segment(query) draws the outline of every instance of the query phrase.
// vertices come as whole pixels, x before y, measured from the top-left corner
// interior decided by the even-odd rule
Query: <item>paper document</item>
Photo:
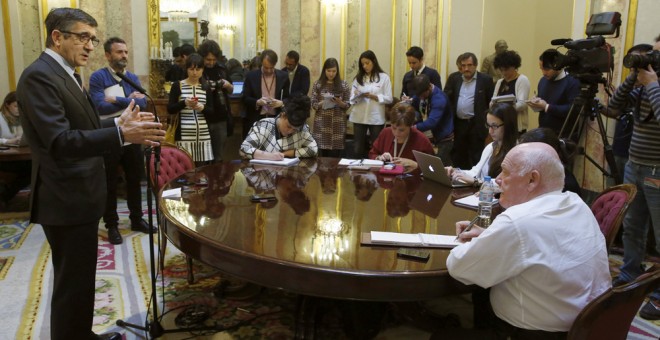
[[[322,103],[322,109],[331,109],[335,107],[336,106],[335,102],[333,102],[334,95],[331,93],[323,93],[322,95],[324,99]]]
[[[512,94],[507,94],[509,95],[496,96],[492,97],[491,101],[495,103],[506,102],[511,103],[515,103],[517,100],[516,96]]]
[[[384,163],[383,161],[370,159],[350,159],[342,158],[338,164],[338,165],[342,165],[346,166],[355,165],[378,166],[382,166]]]
[[[114,85],[104,89],[104,93],[105,97],[125,97],[124,91],[122,87],[118,84]],[[115,117],[120,115],[123,111],[124,110],[120,110],[116,112],[108,115],[104,115],[104,117]]]
[[[452,248],[461,244],[460,242],[456,240],[456,235],[427,234],[421,233],[414,234],[408,233],[382,232],[376,231],[371,231],[371,243],[374,244],[389,245],[404,246],[427,247],[431,247]]]
[[[162,197],[165,198],[180,198],[181,196],[181,188],[177,188],[173,189],[165,190],[162,192]]]
[[[454,201],[455,204],[474,208],[478,208],[479,198],[478,196],[474,195],[470,195]],[[493,199],[493,204],[494,204],[498,203],[498,199]]]
[[[251,165],[252,164],[265,164],[272,165],[287,166],[291,166],[296,164],[300,162],[300,159],[296,157],[297,158],[284,158],[283,160],[279,161],[270,160],[254,159],[250,160]]]

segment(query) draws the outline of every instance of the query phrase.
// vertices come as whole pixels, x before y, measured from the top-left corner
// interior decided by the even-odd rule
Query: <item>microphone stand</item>
[[[157,280],[156,265],[156,258],[154,242],[152,199],[152,187],[150,178],[151,162],[151,155],[154,154],[154,180],[158,183],[160,167],[161,146],[145,148],[145,153],[146,171],[148,175],[147,184],[148,223],[150,227],[149,236],[150,270],[152,311],[153,319],[150,323],[147,315],[144,326],[127,322],[121,319],[116,321],[116,325],[123,328],[131,328],[148,332],[152,339],[157,338],[166,333],[171,333],[188,332],[206,330],[222,330],[217,327],[205,327],[183,328],[166,330],[162,326],[158,310],[158,303],[156,285]],[[156,121],[158,121],[157,109],[154,100],[147,94],[145,90],[133,82],[122,73],[117,72],[117,75],[147,97],[150,101],[155,111]],[[156,222],[160,229],[160,213],[158,199],[159,198],[155,197],[155,202]],[[164,254],[159,254],[159,256],[164,256]]]

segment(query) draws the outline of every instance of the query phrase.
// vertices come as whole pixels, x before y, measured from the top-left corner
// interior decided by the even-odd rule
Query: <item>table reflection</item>
[[[182,197],[176,199],[160,198],[160,207],[167,221],[165,231],[176,246],[193,257],[243,278],[267,285],[273,285],[292,289],[283,282],[277,283],[283,270],[302,269],[307,271],[358,274],[368,273],[436,275],[447,276],[445,262],[449,250],[433,248],[430,260],[425,263],[403,260],[396,257],[396,248],[367,247],[360,245],[361,234],[372,230],[411,233],[429,233],[454,234],[456,220],[470,219],[475,212],[451,205],[452,189],[426,182],[416,173],[411,176],[386,176],[373,172],[356,172],[337,165],[338,159],[321,158],[304,160],[294,167],[279,167],[249,164],[245,161],[219,164],[198,168],[169,183],[164,189],[182,187]],[[252,203],[249,198],[255,194],[276,196],[276,201]],[[262,271],[255,272],[254,265],[265,266]],[[279,271],[267,277],[268,268]]]

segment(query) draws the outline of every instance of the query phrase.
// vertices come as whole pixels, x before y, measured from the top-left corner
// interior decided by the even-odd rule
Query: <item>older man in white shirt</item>
[[[507,155],[502,164],[502,171],[496,180],[502,189],[500,203],[506,210],[496,218],[488,229],[474,227],[470,231],[461,233],[469,222],[457,222],[457,230],[462,241],[469,241],[453,249],[446,262],[451,276],[466,284],[475,284],[485,288],[490,287],[490,301],[497,319],[494,326],[499,336],[510,336],[517,339],[564,338],[577,315],[585,305],[611,287],[605,240],[594,217],[589,208],[576,194],[569,192],[562,193],[564,182],[563,166],[556,153],[549,145],[541,143],[529,143],[516,146]]]

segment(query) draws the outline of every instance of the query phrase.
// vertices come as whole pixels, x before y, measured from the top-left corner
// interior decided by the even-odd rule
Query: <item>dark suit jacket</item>
[[[429,78],[430,82],[442,90],[441,78],[439,74],[435,69],[425,66],[421,73],[422,74],[426,74]],[[412,97],[411,89],[409,89],[409,84],[413,78],[413,71],[411,70],[404,74],[402,86],[402,90],[401,97],[405,93],[407,96]]]
[[[488,110],[490,101],[494,91],[494,84],[491,76],[485,73],[477,72],[476,75],[476,83],[474,100],[475,126],[479,127],[476,132],[485,139],[488,132],[484,127],[486,122],[486,111]],[[456,115],[457,105],[461,87],[463,82],[462,74],[459,72],[453,72],[448,78],[444,91],[448,96],[451,110],[455,120],[459,119]]]
[[[289,94],[299,93],[304,95],[308,95],[310,86],[310,73],[308,68],[303,65],[299,64],[294,75],[293,81],[290,85],[290,89]],[[287,72],[288,77],[288,71],[285,66],[281,71]]]
[[[17,94],[18,103],[22,116],[21,122],[32,151],[32,173],[31,222],[49,225],[78,225],[98,221],[104,212],[106,196],[106,182],[103,156],[112,153],[119,153],[121,149],[120,139],[113,120],[100,121],[97,111],[91,103],[91,99],[83,93],[73,78],[48,54],[42,53],[39,58],[24,70],[18,83]]]
[[[256,103],[262,96],[261,89],[262,72],[260,68],[249,72],[246,75],[243,87],[242,98],[246,112],[246,117],[251,121],[255,121],[259,119],[259,111],[257,110]],[[288,89],[289,85],[288,76],[286,72],[276,69],[275,72],[276,80],[275,99],[281,100],[288,97]]]

